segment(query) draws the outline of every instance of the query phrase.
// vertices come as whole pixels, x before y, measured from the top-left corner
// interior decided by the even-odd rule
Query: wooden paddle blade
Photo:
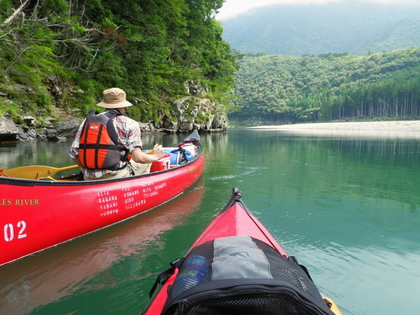
[[[39,179],[39,178],[52,176],[57,173],[66,170],[75,169],[79,167],[78,165],[73,165],[65,167],[59,168],[41,165],[33,165],[29,166],[25,166],[6,170],[3,170],[3,174],[9,177],[13,177],[27,179]]]

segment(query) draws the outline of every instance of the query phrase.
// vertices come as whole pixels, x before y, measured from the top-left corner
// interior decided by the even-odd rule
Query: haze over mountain
[[[375,4],[350,0],[344,2],[306,5],[292,4],[269,5],[252,9],[243,14],[222,20],[224,39],[230,43],[231,47],[244,53],[254,53],[279,54],[295,56],[301,56],[307,54],[317,55],[327,53],[346,53],[358,55],[365,55],[369,53],[382,52],[414,47],[420,47],[420,3],[407,5]]]

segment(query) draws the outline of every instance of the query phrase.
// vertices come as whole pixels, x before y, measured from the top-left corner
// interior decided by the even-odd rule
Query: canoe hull
[[[52,304],[61,299],[65,299],[74,294],[75,288],[83,287],[83,284],[92,283],[97,275],[106,273],[112,266],[121,262],[134,255],[141,256],[135,259],[136,263],[141,262],[145,259],[142,254],[150,243],[157,239],[162,234],[180,225],[195,211],[200,207],[205,191],[203,178],[200,178],[195,184],[184,193],[156,209],[144,214],[139,218],[131,219],[100,232],[94,237],[85,237],[68,243],[64,246],[43,252],[42,255],[34,255],[0,267],[0,276],[2,287],[0,291],[0,301],[7,301],[7,303],[0,302],[0,314],[29,314],[44,305]],[[28,297],[28,291],[21,288],[31,288]]]
[[[1,248],[0,261],[1,265],[111,225],[150,210],[176,197],[197,181],[200,177],[204,168],[204,157],[201,153],[187,164],[160,172],[120,179],[85,182],[66,182],[38,181],[0,177],[0,207],[1,211],[0,224],[2,231],[0,239]]]

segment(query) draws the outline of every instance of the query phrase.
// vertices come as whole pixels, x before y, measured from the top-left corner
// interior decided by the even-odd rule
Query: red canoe
[[[162,314],[166,315],[201,314],[287,314],[342,315],[332,300],[321,296],[305,267],[299,265],[294,257],[289,257],[277,242],[259,221],[248,211],[241,198],[241,191],[234,189],[231,198],[225,207],[197,239],[183,258],[171,262],[172,267],[160,275],[150,293],[151,300],[141,314],[153,315]],[[180,289],[180,284],[185,287]]]
[[[158,206],[174,198],[179,195],[199,179],[204,169],[204,158],[198,133],[196,131],[177,145],[174,153],[184,157],[183,161],[175,159],[180,164],[172,165],[166,169],[168,163],[157,162],[157,165],[152,165],[152,173],[124,178],[92,181],[55,180],[50,177],[39,180],[15,178],[0,176],[0,204],[2,212],[0,217],[1,237],[0,265],[4,264],[86,234],[98,230],[142,213]]]
[[[186,218],[199,208],[205,191],[203,178],[200,178],[193,186],[184,193],[155,210],[142,214],[139,218],[131,219],[83,238],[68,243],[64,246],[59,246],[44,252],[40,255],[33,255],[10,264],[4,265],[0,268],[0,276],[2,287],[0,291],[0,301],[7,301],[7,303],[0,303],[0,314],[30,314],[45,305],[56,303],[60,300],[65,300],[76,291],[86,289],[99,273],[103,273],[114,265],[130,256],[139,255],[137,259],[129,261],[142,264],[148,258],[143,255],[146,245],[160,238],[160,235],[183,223]],[[128,272],[132,274],[133,270]]]

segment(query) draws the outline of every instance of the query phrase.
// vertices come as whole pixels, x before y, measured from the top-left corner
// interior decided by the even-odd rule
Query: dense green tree
[[[323,54],[319,56],[290,57],[277,55],[258,56],[248,55],[240,62],[241,66],[237,74],[235,90],[239,100],[235,102],[241,109],[229,117],[233,119],[240,117],[242,121],[246,118],[252,120],[258,117],[274,123],[283,122],[294,122],[363,119],[419,118],[420,106],[420,49],[407,49],[363,57],[344,54]]]
[[[8,87],[16,83],[23,84],[36,92],[27,94],[25,100],[20,94],[18,102],[12,102],[16,111],[27,112],[56,105],[58,96],[51,93],[49,81],[54,80],[67,87],[61,95],[61,106],[69,108],[75,106],[86,110],[94,104],[104,88],[118,86],[125,89],[135,104],[129,112],[136,119],[158,123],[163,114],[171,112],[173,99],[186,94],[186,80],[193,81],[202,86],[212,100],[223,104],[226,111],[231,107],[232,87],[240,55],[230,49],[229,44],[222,39],[222,26],[213,18],[225,0],[129,0],[125,1],[111,0],[81,0],[77,1],[55,0],[33,1],[1,0],[0,13],[0,63],[2,74],[0,78],[0,90],[11,96],[14,92]],[[0,114],[8,110],[8,104],[2,103],[0,107]],[[37,99],[43,100],[42,104],[33,105],[34,93]]]

